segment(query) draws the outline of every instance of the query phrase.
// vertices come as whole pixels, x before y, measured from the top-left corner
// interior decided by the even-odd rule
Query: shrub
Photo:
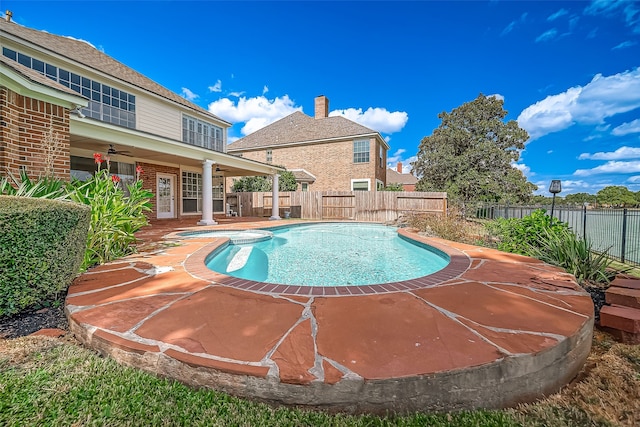
[[[456,209],[450,209],[447,216],[431,214],[411,214],[406,219],[408,225],[428,235],[435,236],[448,240],[466,243],[473,243],[478,237],[478,231],[473,223],[468,222]]]
[[[0,199],[0,316],[16,314],[28,307],[54,297],[66,290],[78,272],[83,259],[90,216],[90,208],[74,203],[50,200],[2,195]]]
[[[567,272],[573,274],[580,285],[586,288],[594,287],[599,288],[606,288],[618,272],[610,268],[612,261],[608,258],[607,253],[597,253],[593,251],[591,242],[587,239],[580,238],[570,230],[565,228],[542,230],[538,243],[528,249],[531,255],[549,264],[563,268]]]
[[[75,181],[70,184],[69,198],[74,201],[91,206],[91,221],[87,241],[87,247],[82,265],[83,269],[99,264],[108,262],[131,253],[136,249],[132,245],[136,240],[134,233],[149,223],[144,213],[151,210],[150,198],[154,195],[149,191],[142,188],[142,181],[138,179],[133,184],[127,185],[129,196],[125,195],[117,175],[110,176],[108,168],[98,170],[91,179],[85,182]],[[99,166],[102,162],[101,156],[94,156]]]
[[[535,248],[539,246],[540,236],[543,232],[569,230],[568,224],[560,221],[547,215],[545,209],[539,209],[520,219],[516,218],[507,219],[500,218],[486,225],[489,233],[497,237],[497,248],[502,251],[527,255],[531,255],[531,248]]]

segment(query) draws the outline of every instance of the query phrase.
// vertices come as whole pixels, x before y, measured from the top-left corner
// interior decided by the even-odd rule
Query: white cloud
[[[388,155],[387,158],[387,164],[391,164],[395,165],[398,161],[402,161],[403,156],[402,155],[407,151],[404,149],[397,149],[392,155]]]
[[[559,18],[568,14],[568,10],[562,8],[548,17],[547,20],[548,21],[553,21]]]
[[[609,161],[609,162],[591,169],[579,169],[574,172],[574,176],[589,176],[593,174],[616,173],[624,174],[629,173],[636,173],[640,172],[640,161],[630,161],[626,162],[622,161]]]
[[[505,27],[501,33],[501,36],[504,36],[511,32],[519,23],[523,23],[527,20],[528,13],[526,12],[522,14],[518,20],[515,20],[510,23]]]
[[[222,90],[222,84],[221,80],[218,79],[216,83],[212,86],[208,86],[210,87],[208,88],[210,92],[221,92]]]
[[[392,133],[400,131],[405,125],[408,119],[408,114],[400,111],[390,112],[383,108],[373,108],[369,107],[365,112],[361,109],[350,108],[343,110],[335,110],[330,112],[328,116],[341,116],[381,133]]]
[[[640,67],[630,71],[626,71],[615,75],[604,77],[599,73],[586,85],[573,87],[560,94],[550,96],[524,109],[520,114],[517,120],[520,126],[529,132],[531,141],[550,133],[566,129],[576,123],[603,125],[605,118],[633,110],[640,107]]]
[[[492,97],[493,97],[504,102],[505,98],[503,95],[499,94],[491,94],[486,96],[487,98]]]
[[[591,154],[589,153],[582,153],[578,158],[581,160],[589,159],[590,160],[618,160],[635,159],[640,158],[640,147],[631,147],[623,146],[613,152],[599,152]]]
[[[247,135],[296,111],[302,111],[302,107],[296,107],[287,94],[283,96],[272,99],[261,96],[250,98],[241,97],[235,102],[227,98],[223,98],[208,105],[208,111],[232,123],[245,123],[241,130],[242,135]]]
[[[521,163],[513,163],[512,161],[511,165],[512,167],[521,171],[526,177],[530,177],[534,175],[536,173],[532,173],[530,167],[525,164]]]
[[[183,97],[190,101],[194,101],[196,99],[200,96],[194,93],[190,90],[188,88],[182,87],[182,91],[181,93],[182,97]]]
[[[268,86],[264,85],[262,93],[262,95],[265,95],[269,90]]]
[[[627,181],[635,184],[636,183],[640,183],[640,175],[636,175],[628,178]]]
[[[640,7],[637,2],[625,0],[593,0],[589,6],[584,10],[585,14],[592,15],[604,15],[608,17],[621,16],[626,25],[632,28],[635,33],[640,33]]]
[[[612,50],[617,50],[631,47],[637,44],[636,42],[632,41],[625,41],[613,47]]]
[[[231,96],[239,98],[246,93],[244,92],[246,91],[241,91],[237,92],[237,91],[235,92],[231,92],[230,91],[229,96]]]
[[[611,133],[616,136],[623,136],[629,134],[636,133],[640,133],[640,119],[636,119],[634,120],[620,125],[613,129]]]
[[[558,31],[554,28],[553,28],[539,35],[535,40],[536,44],[537,42],[541,42],[548,41],[554,39],[557,35]]]

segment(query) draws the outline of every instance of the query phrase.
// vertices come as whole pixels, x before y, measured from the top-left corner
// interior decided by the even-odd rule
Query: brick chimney
[[[402,173],[403,167],[402,162],[398,162],[397,164],[397,168],[396,169],[398,173],[402,174],[403,172]]]
[[[328,117],[329,109],[329,99],[323,95],[321,95],[315,98],[315,119],[320,119]]]

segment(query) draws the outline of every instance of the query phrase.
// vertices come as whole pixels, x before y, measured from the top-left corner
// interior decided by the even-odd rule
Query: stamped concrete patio
[[[205,386],[256,400],[351,412],[424,411],[504,407],[553,393],[575,377],[589,354],[593,325],[593,304],[588,294],[581,290],[571,275],[533,259],[479,247],[430,238],[402,229],[399,233],[447,252],[453,262],[443,271],[419,279],[371,287],[346,287],[332,291],[309,287],[286,288],[231,278],[205,269],[203,260],[214,248],[226,242],[226,238],[184,238],[171,233],[164,248],[149,246],[149,251],[92,269],[77,279],[69,290],[66,308],[71,329],[82,342],[123,363],[196,386]],[[283,225],[292,221],[258,221],[233,221],[211,227],[192,227],[196,230],[262,228]],[[141,238],[152,241],[183,224],[159,223],[141,233]]]

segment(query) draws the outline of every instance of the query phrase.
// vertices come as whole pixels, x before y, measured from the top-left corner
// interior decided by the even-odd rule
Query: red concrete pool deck
[[[453,261],[448,271],[406,282],[318,293],[309,288],[293,289],[235,279],[207,270],[203,260],[214,248],[226,242],[226,238],[183,238],[173,234],[170,246],[150,252],[138,254],[92,269],[75,280],[69,290],[66,308],[72,331],[85,343],[125,363],[197,386],[211,387],[240,396],[295,405],[306,405],[354,412],[384,410],[445,410],[475,407],[501,407],[533,399],[556,390],[575,376],[589,353],[593,323],[593,305],[590,296],[577,285],[574,278],[559,269],[530,258],[479,247],[430,238],[402,229],[399,233],[447,252]],[[198,232],[207,229],[245,229],[292,224],[287,220],[247,222],[195,228]]]

